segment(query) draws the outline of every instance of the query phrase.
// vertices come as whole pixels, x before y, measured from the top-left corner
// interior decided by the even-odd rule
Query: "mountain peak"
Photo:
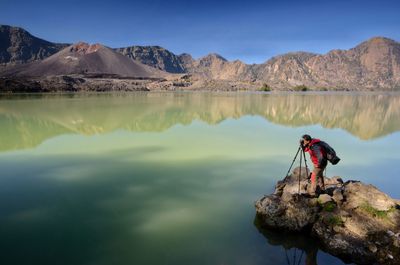
[[[26,30],[20,27],[16,27],[8,25],[0,25],[0,31],[5,31],[3,30],[12,31],[10,30],[16,31],[20,31],[27,32]]]
[[[78,43],[71,45],[69,52],[75,52],[82,55],[88,54],[96,52],[101,48],[104,47],[104,46],[98,43],[94,44],[89,44],[85,42],[78,42]]]
[[[387,46],[398,45],[399,43],[392,39],[391,39],[384,37],[377,36],[369,39],[363,42],[350,50],[362,50],[367,49],[373,47]]]
[[[107,74],[116,75],[124,77],[151,77],[156,75],[161,76],[163,73],[132,60],[115,51],[100,44],[91,44],[84,42],[79,42],[65,48],[49,57],[34,64],[26,64],[9,70],[8,73],[18,76],[35,76],[40,77],[58,75],[83,74]]]
[[[221,60],[226,62],[227,60],[223,57],[220,55],[216,53],[211,53],[199,59],[202,60],[215,60],[213,59]]]
[[[368,43],[383,43],[381,42],[387,43],[391,43],[395,42],[394,40],[384,37],[380,36],[377,36],[373,37],[366,41]]]

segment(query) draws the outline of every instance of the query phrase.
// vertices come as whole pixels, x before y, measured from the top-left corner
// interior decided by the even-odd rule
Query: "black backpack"
[[[340,159],[336,154],[335,150],[329,145],[326,142],[322,141],[321,141],[317,143],[324,148],[324,149],[326,153],[326,157],[329,162],[334,165],[336,165],[340,160]]]

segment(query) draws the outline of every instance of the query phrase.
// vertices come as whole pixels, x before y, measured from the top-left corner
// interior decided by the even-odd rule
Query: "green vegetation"
[[[317,90],[322,91],[327,91],[330,90],[326,87],[321,87]]]
[[[303,85],[300,85],[296,86],[292,89],[295,91],[308,91],[309,89],[307,86]]]
[[[345,223],[344,222],[340,216],[332,215],[330,216],[326,219],[326,221],[327,223],[332,226],[341,226]]]
[[[264,83],[263,85],[259,90],[261,91],[268,92],[272,90],[272,89],[268,84]]]
[[[336,207],[336,204],[333,202],[328,202],[324,205],[323,206],[323,211],[329,212],[333,212]]]
[[[361,210],[371,215],[371,216],[383,219],[387,219],[388,218],[388,214],[394,211],[396,209],[393,207],[388,210],[389,211],[385,211],[379,210],[370,205],[368,202],[364,202],[360,207]]]

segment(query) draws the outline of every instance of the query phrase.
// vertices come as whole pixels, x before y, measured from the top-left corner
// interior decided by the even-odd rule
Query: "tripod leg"
[[[295,156],[292,162],[286,175],[286,178],[288,176],[291,169],[300,151],[301,147],[300,145]]]
[[[300,194],[300,185],[301,173],[302,159],[302,153],[300,156],[300,165],[299,169],[298,184],[298,194]]]
[[[305,152],[303,149],[302,151],[304,159],[304,163],[306,168],[306,174],[308,178],[310,173],[309,171],[306,158]]]

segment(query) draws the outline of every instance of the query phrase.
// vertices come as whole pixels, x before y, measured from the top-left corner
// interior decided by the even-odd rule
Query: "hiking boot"
[[[325,189],[319,188],[321,187],[317,186],[315,194],[316,192],[317,195],[326,194],[326,193]]]

